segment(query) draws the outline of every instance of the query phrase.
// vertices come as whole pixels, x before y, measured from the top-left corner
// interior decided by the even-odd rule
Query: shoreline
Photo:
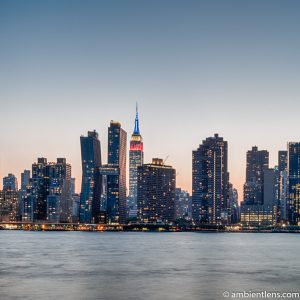
[[[254,227],[248,228],[237,225],[233,226],[227,226],[205,225],[191,227],[187,226],[164,225],[160,224],[130,224],[126,225],[110,224],[89,224],[67,223],[43,223],[10,222],[6,223],[0,223],[0,230],[36,231],[69,231],[92,232],[174,232],[172,233],[183,232],[208,233],[300,233],[300,227],[296,226],[272,227]]]

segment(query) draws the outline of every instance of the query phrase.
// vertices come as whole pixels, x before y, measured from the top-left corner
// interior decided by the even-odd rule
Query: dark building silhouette
[[[226,224],[228,220],[227,206],[228,202],[228,166],[227,142],[223,140],[223,138],[215,134],[214,137],[210,137],[203,141],[197,150],[193,151],[193,157],[192,166],[193,164],[192,182],[193,196],[192,194],[193,216],[193,221],[196,223],[221,224]]]
[[[129,217],[136,217],[137,213],[137,168],[143,164],[144,157],[143,148],[143,140],[139,128],[138,110],[136,106],[136,112],[135,125],[133,133],[131,137],[130,143],[129,158],[129,194],[127,202],[127,211]]]
[[[164,165],[162,159],[154,158],[150,164],[145,164],[142,166],[138,167],[138,201],[137,205],[138,211],[137,215],[140,222],[145,223],[157,223],[161,222],[167,224],[175,222],[175,197],[176,175],[175,169],[170,166]]]
[[[252,149],[247,152],[246,180],[244,187],[244,200],[245,204],[250,205],[263,205],[263,193],[264,193],[263,189],[264,183],[263,184],[264,173],[264,169],[269,168],[269,152],[266,150],[259,150],[255,145]]]
[[[126,221],[126,155],[127,133],[121,128],[121,124],[118,122],[111,121],[110,126],[108,129],[108,159],[107,170],[103,170],[103,172],[106,172],[107,187],[106,192],[106,201],[107,219],[108,223],[115,223],[124,224]]]
[[[100,174],[99,167],[101,167],[101,149],[100,142],[98,138],[98,133],[95,131],[89,131],[86,137],[82,136],[80,137],[81,147],[82,169],[82,180],[80,200],[80,223],[99,223],[100,219],[100,203],[102,187],[102,175]]]

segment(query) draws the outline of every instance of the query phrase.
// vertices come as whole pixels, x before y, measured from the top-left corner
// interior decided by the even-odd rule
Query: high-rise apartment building
[[[289,142],[288,145],[288,189],[287,212],[287,218],[290,224],[295,225],[300,225],[300,142]]]
[[[138,167],[138,201],[137,205],[138,211],[137,216],[139,221],[143,223],[159,223],[161,222],[166,224],[173,223],[175,220],[176,215],[175,208],[175,197],[176,175],[176,171],[170,166],[164,165],[163,160],[162,159],[154,158],[150,164],[145,164]]]
[[[47,168],[48,172],[47,173],[49,177],[49,189],[47,197],[47,220],[53,222],[60,222],[67,223],[72,222],[72,201],[71,178],[71,165],[67,163],[65,158],[57,158],[57,162],[48,164]]]
[[[264,173],[264,169],[269,168],[269,152],[266,150],[258,150],[258,146],[254,146],[252,149],[247,152],[246,178],[244,186],[244,200],[245,204],[250,205],[263,205],[263,193],[264,193],[263,189],[264,183],[263,184]]]
[[[0,191],[0,222],[9,222],[18,221],[19,219],[18,213],[19,199],[19,195],[18,191],[11,189],[6,189],[2,191]]]
[[[193,193],[192,197],[193,213],[193,219],[194,223],[221,224],[226,224],[228,221],[227,205],[228,191],[228,149],[227,142],[216,133],[214,137],[210,137],[203,141],[197,150],[193,151],[193,159],[192,163],[193,167],[192,180],[192,185]]]
[[[38,158],[37,162],[32,164],[32,169],[31,190],[28,199],[30,203],[30,208],[33,209],[33,217],[32,215],[33,220],[38,221],[47,220],[47,198],[49,190],[49,176],[47,173],[47,158]],[[24,205],[27,206],[27,204]]]

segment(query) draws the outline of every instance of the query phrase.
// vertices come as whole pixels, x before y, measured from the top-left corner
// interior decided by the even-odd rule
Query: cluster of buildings
[[[293,225],[300,225],[299,215],[300,203],[299,193],[300,185],[300,143],[290,142],[287,150],[278,151],[278,164],[271,169],[269,165],[269,152],[266,150],[259,150],[256,146],[247,152],[246,181],[244,185],[244,195],[240,210],[241,214],[240,219],[242,225],[247,226],[274,226],[280,224],[285,226],[286,224]]]
[[[247,152],[246,179],[244,186],[243,200],[239,206],[237,190],[231,184],[228,169],[228,143],[217,134],[202,141],[198,148],[192,152],[192,195],[176,186],[176,170],[159,158],[153,158],[151,163],[144,163],[143,141],[139,128],[138,110],[136,110],[135,127],[130,139],[129,160],[129,191],[126,186],[127,154],[127,134],[119,122],[111,121],[108,130],[106,164],[102,158],[100,140],[96,131],[89,131],[86,136],[80,136],[82,171],[81,194],[75,194],[75,180],[71,174],[71,165],[63,158],[57,158],[57,162],[47,162],[47,158],[38,158],[30,170],[25,170],[21,175],[21,185],[19,189],[17,179],[12,173],[3,178],[3,189],[0,193],[0,222],[31,222],[105,224],[125,224],[129,222],[147,224],[174,224],[178,222],[195,225],[221,225],[240,224],[247,227],[256,226],[274,226],[279,224],[300,225],[300,143],[289,143],[287,151],[278,151],[278,166],[270,168],[268,150],[259,150],[256,146]]]

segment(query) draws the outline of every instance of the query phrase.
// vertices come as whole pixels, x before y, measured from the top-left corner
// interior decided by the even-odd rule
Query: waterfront
[[[1,299],[7,300],[24,299],[32,300],[57,299],[159,299],[223,299],[222,292],[227,291],[299,291],[300,263],[298,257],[300,247],[299,234],[237,233],[205,233],[189,232],[173,233],[111,232],[44,232],[0,231],[0,285]]]

